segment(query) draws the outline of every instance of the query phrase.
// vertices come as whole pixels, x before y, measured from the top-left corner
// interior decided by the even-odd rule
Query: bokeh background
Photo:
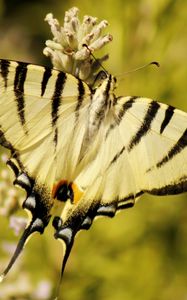
[[[63,23],[64,12],[73,6],[77,6],[80,10],[80,17],[86,14],[98,17],[99,20],[106,19],[110,24],[106,31],[112,33],[114,40],[107,47],[110,58],[104,65],[109,72],[116,75],[126,72],[151,61],[159,61],[162,66],[158,69],[152,66],[125,76],[119,85],[117,93],[125,95],[140,95],[150,97],[175,106],[187,111],[187,1],[181,0],[114,0],[74,1],[46,0],[40,1],[0,0],[0,57],[31,62],[50,66],[50,62],[42,53],[46,39],[52,38],[48,24],[44,20],[46,13],[51,12]],[[122,300],[187,300],[187,194],[179,196],[163,197],[143,196],[134,208],[122,212],[113,219],[102,218],[95,222],[90,230],[80,233],[76,241],[65,272],[61,289],[60,300]],[[58,282],[61,267],[62,249],[58,241],[53,239],[53,228],[48,228],[43,236],[35,235],[26,246],[23,254],[4,282],[0,284],[0,300],[17,299],[51,300],[54,289]],[[0,215],[0,270],[4,267],[10,256],[10,245],[18,239],[9,227],[9,220]],[[5,169],[1,162],[1,170]]]

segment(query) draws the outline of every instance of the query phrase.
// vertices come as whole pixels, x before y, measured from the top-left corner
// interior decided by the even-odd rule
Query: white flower
[[[51,58],[53,66],[59,70],[70,73],[92,85],[96,77],[96,73],[100,67],[100,64],[107,59],[108,59],[108,55],[105,56],[96,60],[93,59],[92,54],[96,51],[100,49],[112,40],[112,36],[109,34],[103,35],[102,33],[104,29],[108,26],[108,22],[104,20],[99,23],[98,22],[97,18],[90,16],[84,16],[82,23],[79,21],[78,14],[79,10],[75,7],[73,7],[65,13],[64,23],[63,28],[60,24],[58,20],[53,17],[52,13],[47,14],[45,19],[51,27],[51,31],[53,35],[53,40],[46,40],[46,46],[43,51],[43,53]]]
[[[10,217],[10,221],[9,225],[11,229],[12,228],[16,236],[18,236],[20,233],[21,232],[26,228],[27,222],[27,218],[22,217],[18,217],[12,216]]]
[[[52,287],[51,283],[47,280],[42,280],[44,281],[40,281],[36,288],[36,289],[33,295],[33,299],[44,300],[45,300],[49,299],[49,295],[51,295]]]

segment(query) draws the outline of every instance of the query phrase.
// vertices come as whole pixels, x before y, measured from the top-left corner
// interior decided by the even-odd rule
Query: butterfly
[[[26,191],[26,198],[21,206],[30,213],[30,219],[18,243],[16,250],[7,267],[1,275],[1,281],[11,268],[22,250],[29,237],[35,232],[42,234],[51,219],[55,230],[54,238],[61,240],[65,246],[61,274],[62,275],[77,233],[81,230],[89,229],[95,217],[100,216],[114,217],[117,211],[132,207],[140,196],[145,193],[156,195],[168,195],[177,194],[187,191],[187,114],[169,105],[163,104],[154,100],[135,96],[119,97],[115,96],[116,78],[108,73],[96,89],[91,89],[87,84],[71,75],[52,69],[27,63],[4,60],[0,60],[0,144],[11,151],[7,164],[13,171],[15,175],[14,184],[19,186]],[[63,208],[60,216],[50,217],[55,203],[61,203]]]

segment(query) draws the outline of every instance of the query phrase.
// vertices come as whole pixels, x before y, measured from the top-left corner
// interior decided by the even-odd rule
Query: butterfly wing
[[[120,121],[119,127],[120,135],[124,142],[131,163],[135,173],[137,190],[131,194],[136,195],[141,192],[147,192],[153,194],[160,195],[175,194],[183,192],[187,190],[186,180],[187,178],[187,121],[187,114],[170,106],[145,98],[137,98],[132,100],[130,106],[126,111]],[[124,107],[128,104],[127,98],[118,98],[116,110],[121,111],[121,106]],[[129,134],[124,131],[126,127],[129,132]]]
[[[100,145],[97,149],[97,155],[94,160],[87,162],[85,157],[85,166],[76,178],[75,182],[84,192],[82,199],[77,207],[71,213],[71,219],[73,220],[72,215],[84,215],[81,220],[82,224],[89,227],[93,218],[98,215],[103,215],[114,216],[117,210],[133,206],[136,199],[146,192],[151,194],[160,195],[177,194],[187,191],[187,114],[170,106],[149,99],[138,97],[120,97],[115,100],[114,105],[99,130],[96,138],[94,142]],[[67,214],[67,225],[70,221],[70,216]],[[66,216],[63,216],[64,221]]]
[[[88,229],[91,225],[95,217],[99,215],[113,217],[117,210],[134,206],[136,200],[145,192],[152,194],[159,195],[177,194],[187,191],[187,114],[170,106],[165,105],[149,99],[138,97],[120,97],[114,99],[113,104],[98,128],[97,135],[90,142],[86,153],[80,163],[80,171],[75,179],[75,185],[81,189],[82,193],[78,202],[76,205],[67,204],[63,212],[62,217],[63,223],[59,220],[55,225],[56,232],[55,237],[64,241],[66,249],[62,267],[62,275],[76,234],[80,229]],[[93,153],[93,159],[90,158]]]
[[[54,156],[58,156],[59,149],[63,150],[65,147],[65,152],[68,152],[71,136],[74,132],[76,123],[82,111],[82,109],[90,96],[90,92],[88,86],[81,81],[70,75],[47,68],[22,63],[10,62],[1,60],[1,92],[0,97],[1,101],[0,122],[1,134],[3,137],[1,144],[6,145],[5,140],[9,143],[9,147],[14,152],[19,154],[20,161],[31,177],[37,178],[41,183],[53,181],[54,175],[55,170],[52,170],[52,165],[54,160]]]
[[[21,238],[16,251],[9,265],[3,275],[4,277],[21,251],[29,235],[36,231],[42,233],[49,222],[51,209],[54,201],[51,194],[53,185],[59,176],[68,179],[73,175],[73,164],[78,160],[79,152],[73,152],[71,141],[76,145],[76,140],[79,146],[86,127],[85,108],[89,102],[91,93],[89,87],[80,80],[70,75],[51,69],[25,63],[4,60],[0,60],[0,144],[11,150],[11,156],[7,163],[14,171],[16,178],[14,182],[26,190],[27,196],[22,206],[31,212],[32,218]],[[85,122],[82,127],[76,125],[81,118],[82,120],[84,115]],[[69,167],[65,162],[69,160]]]

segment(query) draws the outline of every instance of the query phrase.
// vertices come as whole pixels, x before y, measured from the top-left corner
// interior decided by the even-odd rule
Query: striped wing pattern
[[[55,197],[60,200],[65,196],[66,204],[60,217],[54,217],[53,224],[56,231],[55,238],[61,239],[66,245],[62,269],[62,274],[76,234],[81,229],[88,229],[96,215],[114,216],[117,210],[133,206],[136,200],[145,192],[157,195],[177,194],[187,191],[187,114],[170,106],[159,103],[153,100],[140,97],[116,97],[113,92],[115,85],[115,78],[109,75],[94,92],[80,80],[68,74],[47,68],[24,63],[0,60],[0,144],[11,150],[11,157],[7,163],[14,171],[16,178],[14,183],[26,189],[27,195],[22,207],[32,212],[32,219],[22,235],[15,253],[2,277],[6,275],[21,251],[28,237],[35,231],[43,232],[49,221]]]
[[[11,156],[7,163],[14,171],[16,178],[14,183],[20,186],[26,190],[27,196],[22,206],[31,212],[32,218],[21,238],[14,256],[3,276],[7,273],[16,258],[21,251],[29,235],[36,231],[42,233],[48,224],[51,214],[50,212],[54,202],[52,195],[52,189],[53,185],[59,176],[71,179],[76,162],[79,158],[79,153],[72,150],[75,143],[79,148],[81,144],[80,136],[84,135],[86,120],[81,127],[77,125],[81,119],[86,119],[86,108],[89,104],[91,97],[91,93],[89,87],[80,80],[68,74],[47,68],[25,63],[4,60],[0,60],[0,144],[11,151]],[[66,164],[69,158],[69,169]]]
[[[91,199],[90,218],[88,219],[90,223],[94,216],[99,214],[103,215],[114,216],[117,210],[133,206],[136,200],[145,192],[156,195],[172,195],[181,193],[187,191],[187,114],[170,106],[146,98],[138,97],[120,97],[115,100],[112,115],[103,127],[99,142],[100,146],[96,157],[77,177],[75,181],[85,189],[84,202],[82,202],[86,207],[87,199]],[[93,213],[93,206],[95,211]]]
[[[118,98],[114,107],[114,121],[111,120],[110,125],[104,129],[101,145],[99,152],[96,159],[89,168],[78,176],[77,181],[79,184],[83,183],[89,187],[86,193],[92,193],[94,183],[97,185],[92,197],[97,193],[103,204],[109,199],[108,204],[116,198],[116,205],[119,208],[126,203],[132,202],[144,192],[159,195],[175,194],[183,192],[187,190],[187,126],[187,114],[164,104],[159,103],[149,99],[137,97],[122,97]],[[89,181],[90,175],[94,173],[96,166],[101,166],[96,176],[92,176],[92,182]]]

